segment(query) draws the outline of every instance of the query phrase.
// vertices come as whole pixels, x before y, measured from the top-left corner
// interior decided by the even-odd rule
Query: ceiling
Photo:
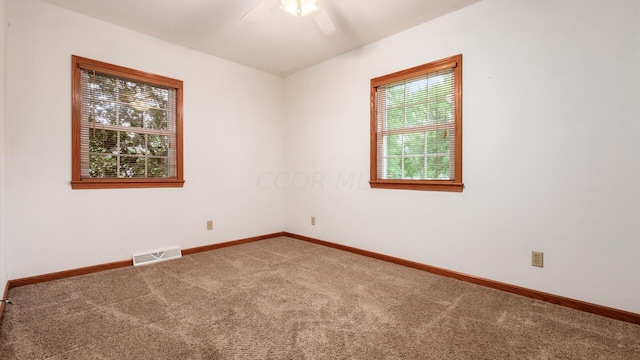
[[[276,5],[251,22],[239,20],[261,0],[41,0],[51,4],[205,53],[283,77],[319,63],[323,61],[472,4],[481,0],[320,0],[320,4],[327,12],[333,21],[337,30],[333,35],[323,35],[311,16],[295,17],[283,11]]]

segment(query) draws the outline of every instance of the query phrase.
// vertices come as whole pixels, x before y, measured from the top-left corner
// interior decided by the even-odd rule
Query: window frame
[[[464,185],[462,181],[462,54],[453,56],[371,79],[370,86],[370,188],[437,191],[462,192]],[[378,87],[452,68],[454,69],[454,124],[455,128],[454,139],[454,179],[440,180],[378,179],[378,121],[376,96]]]
[[[150,188],[173,187],[183,187],[184,182],[183,169],[183,81],[175,79],[90,59],[78,56],[72,54],[72,178],[70,183],[72,189],[98,189],[121,188]],[[176,121],[175,126],[176,150],[176,176],[163,178],[94,178],[82,177],[81,170],[81,157],[82,153],[81,144],[81,107],[82,103],[81,88],[81,70],[91,70],[107,75],[146,83],[150,85],[176,89]]]

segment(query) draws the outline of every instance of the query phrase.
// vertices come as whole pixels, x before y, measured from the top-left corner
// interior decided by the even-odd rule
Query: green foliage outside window
[[[451,173],[450,152],[454,120],[452,74],[451,70],[445,70],[417,79],[387,86],[385,90],[385,118],[383,131],[391,131],[393,134],[383,136],[384,147],[386,151],[384,155],[385,165],[385,174],[387,179],[449,179]]]
[[[104,75],[88,72],[88,93],[83,99],[88,107],[89,137],[89,176],[95,178],[156,178],[169,176],[170,139],[168,126],[169,120],[169,89],[157,87]]]

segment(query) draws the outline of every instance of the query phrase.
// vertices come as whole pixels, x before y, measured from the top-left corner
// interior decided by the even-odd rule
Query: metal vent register
[[[136,266],[145,265],[178,258],[182,257],[180,247],[173,247],[169,248],[160,249],[149,252],[133,253],[133,265]]]

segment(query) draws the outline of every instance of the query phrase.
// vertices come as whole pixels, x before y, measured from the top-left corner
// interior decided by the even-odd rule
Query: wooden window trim
[[[183,187],[184,182],[183,171],[183,82],[179,80],[94,60],[73,55],[72,60],[72,179],[70,183],[73,189],[100,189],[123,188],[146,188]],[[176,93],[176,176],[169,178],[119,178],[101,179],[82,178],[81,171],[81,76],[81,70],[92,70],[106,74],[175,89]]]
[[[370,188],[410,190],[444,191],[449,192],[462,192],[464,187],[462,180],[462,54],[454,56],[375,78],[371,80],[370,97]],[[455,83],[454,87],[455,97],[455,144],[454,148],[455,154],[454,164],[455,168],[454,180],[418,180],[378,179],[377,119],[376,98],[377,87],[454,67]]]

